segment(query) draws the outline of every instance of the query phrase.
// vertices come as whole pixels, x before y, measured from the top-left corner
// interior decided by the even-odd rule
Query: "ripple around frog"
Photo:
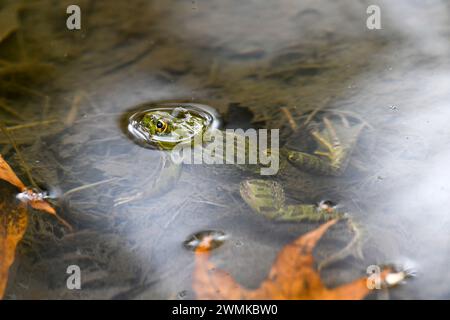
[[[150,133],[142,124],[142,120],[148,113],[158,111],[172,113],[178,108],[182,108],[191,114],[204,119],[206,128],[210,130],[219,128],[221,124],[221,118],[219,114],[216,110],[209,106],[201,104],[193,103],[161,102],[163,103],[154,102],[140,105],[134,109],[139,111],[132,114],[128,119],[128,127],[127,125],[128,135],[136,142],[142,146],[150,148],[156,148],[161,143],[170,143],[174,145],[184,142],[191,141],[195,136],[204,132],[204,128],[199,128],[190,135],[177,139],[171,136],[163,136]]]

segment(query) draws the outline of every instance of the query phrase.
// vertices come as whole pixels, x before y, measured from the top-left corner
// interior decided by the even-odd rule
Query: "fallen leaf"
[[[38,210],[44,211],[54,216],[67,227],[71,229],[70,225],[56,214],[56,210],[37,193],[30,189],[27,189],[20,179],[17,176],[7,162],[6,162],[0,154],[0,180],[4,180],[21,190],[20,202],[15,199],[8,199],[8,195],[3,197],[0,202],[0,299],[3,297],[7,282],[9,269],[14,261],[16,247],[21,240],[27,228],[28,220],[27,204]]]
[[[31,206],[32,207],[37,210],[45,211],[46,212],[53,215],[56,215],[56,212],[54,208],[47,202],[43,200],[33,200],[29,202]]]
[[[31,207],[37,210],[43,211],[49,214],[54,216],[58,221],[71,231],[72,231],[72,226],[58,215],[57,215],[56,211],[49,203],[44,200],[30,200],[29,203]]]
[[[0,154],[0,179],[8,182],[20,189],[21,191],[25,191],[26,189],[25,185],[22,182],[17,176],[9,165],[3,158]]]
[[[22,181],[20,180],[9,165],[0,154],[0,180],[4,180],[10,183],[20,189],[23,201],[27,202],[31,207],[37,210],[44,211],[54,216],[63,224],[70,229],[72,228],[67,222],[58,216],[54,208],[46,201],[42,198],[40,194],[30,189],[26,188]]]
[[[7,285],[9,268],[13,264],[17,245],[21,240],[27,228],[28,222],[28,215],[26,205],[22,202],[18,206],[14,206],[3,201],[0,205],[0,299],[2,298]]]
[[[203,250],[196,252],[196,264],[194,275],[193,287],[199,299],[218,299],[229,300],[255,299],[266,300],[270,299],[301,300],[310,300],[314,299],[325,300],[355,300],[364,298],[370,291],[367,285],[367,277],[360,278],[348,284],[342,285],[336,288],[328,289],[322,282],[319,274],[314,268],[313,249],[322,236],[337,220],[331,220],[318,228],[300,237],[292,243],[285,246],[279,253],[266,280],[263,281],[257,289],[251,290],[243,287],[239,284],[225,271],[217,269],[215,264],[209,260],[210,253]],[[381,274],[382,280],[387,275],[388,269]]]

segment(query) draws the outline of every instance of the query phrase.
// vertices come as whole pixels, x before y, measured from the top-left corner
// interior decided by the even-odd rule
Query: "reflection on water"
[[[213,261],[245,286],[256,287],[266,275],[278,250],[284,245],[316,225],[301,223],[274,223],[254,214],[239,197],[239,183],[247,177],[242,172],[229,167],[190,166],[172,174],[178,182],[158,194],[153,192],[160,184],[159,173],[166,164],[158,151],[142,148],[130,142],[120,129],[122,115],[132,106],[150,101],[184,99],[213,106],[227,117],[226,108],[238,105],[250,109],[254,116],[252,125],[281,129],[281,139],[301,148],[309,138],[301,129],[307,113],[331,109],[367,122],[345,175],[337,178],[311,176],[298,171],[289,171],[280,179],[291,202],[313,203],[327,198],[337,202],[364,228],[364,260],[349,258],[322,271],[326,285],[335,286],[364,274],[368,265],[394,263],[417,269],[417,278],[390,292],[392,298],[449,298],[448,254],[450,217],[447,213],[450,184],[447,118],[449,111],[449,7],[445,1],[382,1],[382,30],[370,31],[365,28],[367,1],[262,1],[197,1],[194,7],[191,2],[134,0],[125,5],[88,0],[86,29],[73,39],[59,33],[54,25],[57,8],[49,6],[43,1],[36,5],[39,17],[25,10],[24,28],[32,29],[28,36],[49,44],[50,53],[38,51],[58,69],[51,88],[41,88],[47,97],[34,96],[17,105],[34,125],[25,127],[14,114],[2,113],[37,182],[62,191],[57,203],[62,216],[78,230],[71,235],[48,219],[32,215],[29,231],[19,252],[15,274],[8,287],[6,298],[192,298],[193,252],[182,247],[187,238],[201,230],[224,230],[228,242],[213,251]],[[339,225],[325,236],[316,254],[318,259],[323,259],[345,246],[353,236],[345,225]],[[65,289],[66,267],[71,264],[79,265],[83,273],[83,291],[73,292]],[[1,153],[11,160],[14,154],[6,137],[0,136]],[[8,101],[20,100],[7,92]]]

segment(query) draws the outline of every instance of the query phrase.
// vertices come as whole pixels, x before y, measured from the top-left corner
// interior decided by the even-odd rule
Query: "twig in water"
[[[111,182],[117,180],[117,178],[113,178],[109,179],[93,183],[89,184],[74,188],[66,192],[65,192],[63,196],[65,196],[81,191],[86,189],[95,187],[99,185]]]
[[[19,113],[5,103],[4,101],[0,100],[0,109],[2,109],[8,113],[12,115],[21,120],[25,121],[26,119]]]
[[[55,119],[51,119],[49,120],[39,121],[31,122],[23,124],[12,126],[6,127],[6,129],[8,132],[18,130],[30,128],[37,126],[52,124],[58,121]]]
[[[71,107],[64,121],[64,123],[66,126],[70,126],[75,122],[80,104],[83,97],[80,93],[78,93],[74,96]]]
[[[296,123],[292,116],[292,115],[288,108],[284,107],[282,107],[281,110],[287,119],[290,126],[293,131],[295,132],[298,128]]]

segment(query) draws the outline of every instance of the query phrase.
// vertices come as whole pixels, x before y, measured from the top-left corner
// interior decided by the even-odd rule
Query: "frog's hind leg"
[[[326,221],[331,219],[340,217],[341,215],[337,213],[332,209],[325,210],[320,208],[316,205],[311,204],[293,205],[285,205],[285,196],[282,186],[276,181],[254,179],[241,182],[240,189],[241,198],[256,212],[263,215],[268,218],[278,221],[284,221],[299,222],[303,221],[312,222],[317,222]]]
[[[337,127],[325,116],[323,120],[325,127],[323,131],[313,131],[312,135],[318,145],[318,148],[313,155],[302,152],[288,150],[288,160],[295,166],[303,170],[315,172],[321,174],[337,176],[342,174],[347,167],[350,157],[351,152],[361,131],[365,125],[361,124],[351,126],[348,121],[341,120],[342,124]]]
[[[267,217],[267,218],[274,219],[279,216],[284,207],[285,198],[283,189],[277,182],[273,181],[256,179],[241,181],[240,188],[240,194],[243,199],[254,211]]]

